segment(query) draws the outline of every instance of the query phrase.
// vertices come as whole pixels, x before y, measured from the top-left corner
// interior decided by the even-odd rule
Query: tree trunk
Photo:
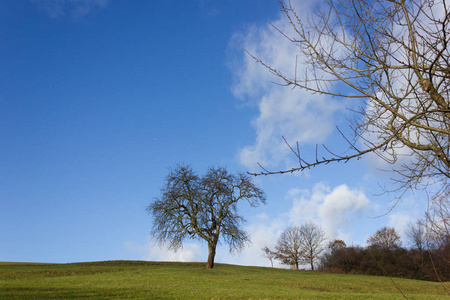
[[[208,249],[209,253],[208,257],[207,264],[206,268],[208,269],[212,269],[214,265],[214,260],[216,252],[216,244],[208,244]]]
[[[313,259],[311,259],[310,262],[311,267],[311,271],[314,271],[314,266]]]

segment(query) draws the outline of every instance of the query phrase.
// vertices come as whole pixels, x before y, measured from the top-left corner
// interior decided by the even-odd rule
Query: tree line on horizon
[[[308,265],[313,272],[316,264],[319,270],[329,272],[388,276],[442,282],[450,280],[450,240],[448,232],[433,230],[431,225],[427,227],[423,222],[409,223],[406,233],[410,247],[406,248],[402,247],[400,237],[394,228],[384,227],[367,239],[367,246],[347,246],[343,240],[333,240],[326,245],[326,239],[323,230],[313,223],[309,222],[299,226],[291,226],[281,233],[273,250],[266,247],[262,248],[265,257],[269,259],[272,267],[275,260],[298,271],[300,265]]]

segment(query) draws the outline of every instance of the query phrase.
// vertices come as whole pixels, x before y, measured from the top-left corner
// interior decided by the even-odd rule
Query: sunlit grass
[[[372,276],[314,273],[310,272],[256,267],[250,267],[216,264],[214,270],[207,270],[204,263],[137,262],[131,261],[112,261],[105,262],[70,264],[32,264],[0,263],[0,299],[65,299],[84,298],[107,299],[115,298],[152,299],[293,299],[402,299],[404,298],[389,278]],[[441,285],[437,283],[394,278],[395,282],[409,299],[448,299]],[[448,290],[450,285],[446,284]]]

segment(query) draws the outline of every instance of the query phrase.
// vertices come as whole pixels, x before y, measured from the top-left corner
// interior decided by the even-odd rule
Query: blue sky
[[[144,209],[158,193],[169,168],[183,161],[202,173],[209,166],[225,166],[232,172],[258,170],[257,161],[272,169],[290,166],[295,161],[280,136],[284,136],[291,142],[298,141],[306,153],[314,155],[315,144],[325,143],[339,149],[346,147],[336,135],[335,125],[346,128],[346,108],[356,104],[283,88],[272,83],[277,79],[244,53],[244,49],[285,70],[291,70],[297,51],[268,25],[267,20],[284,29],[278,2],[274,0],[123,1],[119,0],[23,0],[0,2],[0,164],[0,261],[63,262],[127,259],[202,261],[206,259],[206,246],[200,242],[188,241],[182,251],[172,253],[158,247],[149,239],[151,219]],[[248,220],[247,229],[254,243],[240,254],[231,256],[223,246],[217,256],[217,261],[250,265],[271,265],[262,255],[260,247],[273,245],[280,232],[288,226],[311,220],[322,226],[330,238],[342,238],[348,243],[363,245],[368,236],[383,226],[395,226],[401,234],[408,221],[420,218],[425,202],[416,194],[407,194],[391,213],[380,217],[391,204],[389,195],[376,196],[388,175],[376,170],[382,165],[374,156],[362,160],[321,168],[294,175],[259,177],[254,180],[268,194],[268,205],[253,209],[241,207]],[[304,1],[295,3],[306,17],[314,1]]]

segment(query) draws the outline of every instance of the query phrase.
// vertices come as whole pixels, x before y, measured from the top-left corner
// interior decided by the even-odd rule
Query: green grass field
[[[143,262],[139,261],[111,261],[103,262],[64,264],[0,263],[0,299],[83,299],[87,298],[100,299],[240,299],[405,299],[388,277],[332,274],[257,267],[249,267],[220,264],[216,264],[214,270],[207,270],[204,263]],[[448,299],[442,286],[438,283],[393,278],[408,299]],[[450,290],[450,284],[446,282],[446,288]]]

